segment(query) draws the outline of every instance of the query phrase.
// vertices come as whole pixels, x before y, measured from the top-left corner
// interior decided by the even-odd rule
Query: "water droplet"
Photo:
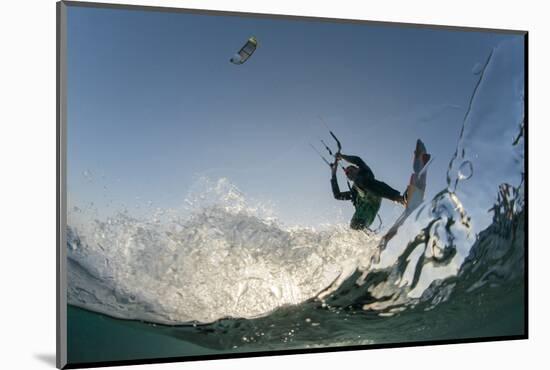
[[[473,173],[473,166],[471,162],[469,161],[464,161],[460,166],[458,170],[458,177],[459,181],[466,180],[472,177]]]

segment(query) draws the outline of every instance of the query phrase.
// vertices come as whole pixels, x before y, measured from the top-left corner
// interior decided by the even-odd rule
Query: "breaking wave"
[[[145,220],[133,218],[126,213],[121,213],[104,221],[72,216],[73,225],[68,228],[69,298],[70,303],[117,317],[175,324],[192,321],[209,322],[226,317],[251,318],[264,315],[281,306],[298,304],[316,296],[337,281],[342,281],[357,268],[367,268],[376,245],[377,237],[364,233],[356,233],[343,226],[335,226],[323,231],[299,227],[284,229],[273,219],[258,217],[259,210],[248,206],[240,193],[224,178],[208,186],[204,179],[201,194],[209,202],[218,204],[201,206],[187,217],[173,213]],[[187,199],[191,205],[197,202]]]

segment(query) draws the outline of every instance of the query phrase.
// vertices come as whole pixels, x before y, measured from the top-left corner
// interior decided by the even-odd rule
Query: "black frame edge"
[[[523,38],[523,56],[524,60],[523,65],[524,70],[523,95],[523,123],[524,121],[523,130],[524,153],[523,162],[523,167],[525,175],[524,198],[525,196],[525,228],[524,251],[524,272],[524,285],[525,293],[524,297],[525,315],[524,330],[525,328],[525,337],[529,339],[529,158],[529,74],[529,32],[526,32]]]

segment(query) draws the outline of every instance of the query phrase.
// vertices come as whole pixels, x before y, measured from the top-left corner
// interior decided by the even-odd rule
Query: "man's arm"
[[[331,179],[331,185],[334,198],[338,200],[352,200],[352,195],[351,191],[341,192],[338,184],[336,175],[333,172]]]

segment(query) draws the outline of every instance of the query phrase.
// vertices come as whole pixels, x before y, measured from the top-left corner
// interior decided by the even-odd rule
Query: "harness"
[[[350,189],[352,193],[352,201],[354,206],[356,210],[353,216],[352,221],[368,227],[372,224],[377,215],[381,205],[382,198],[371,193],[363,190],[354,184]]]

